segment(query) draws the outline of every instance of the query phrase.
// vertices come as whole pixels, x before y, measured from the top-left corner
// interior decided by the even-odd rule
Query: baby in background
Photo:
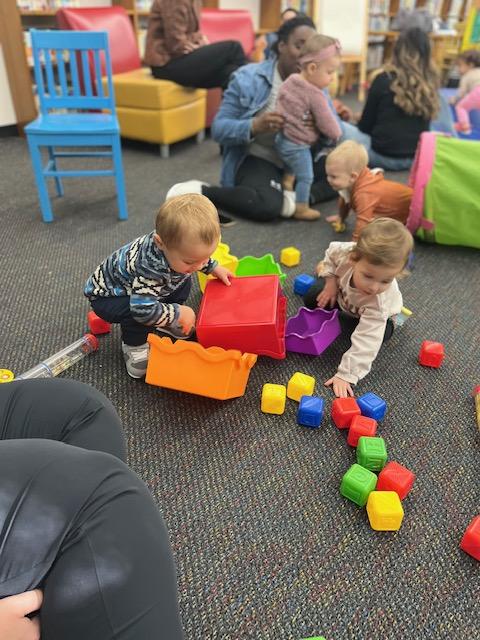
[[[295,219],[312,220],[320,218],[320,212],[309,208],[310,188],[313,181],[313,167],[310,146],[318,140],[318,132],[331,139],[338,139],[341,134],[340,125],[330,106],[324,91],[331,82],[340,63],[340,46],[337,40],[327,36],[315,34],[306,41],[300,54],[299,63],[301,67],[301,72],[292,74],[282,83],[277,100],[277,109],[285,118],[283,129],[275,138],[275,146],[289,173],[285,176],[283,185],[286,190],[292,190],[295,177],[296,181],[295,191],[296,205],[294,215]]]
[[[471,125],[469,117],[469,111],[476,109],[480,109],[480,50],[468,50],[461,53],[458,57],[457,62],[457,66],[461,77],[458,94],[452,101],[456,104],[457,124],[456,128],[460,131],[467,134],[471,133]]]
[[[362,228],[357,242],[331,242],[323,260],[317,267],[318,280],[312,286],[304,297],[304,305],[309,308],[339,308],[339,316],[342,330],[351,335],[351,345],[342,358],[336,373],[324,383],[332,387],[337,397],[354,396],[352,386],[368,374],[382,344],[391,338],[395,327],[391,317],[401,312],[403,301],[396,279],[403,274],[413,247],[413,238],[404,225],[390,218],[377,218]]]
[[[371,170],[367,167],[368,161],[368,154],[364,146],[357,142],[350,140],[344,142],[337,147],[326,157],[326,171],[328,183],[340,194],[338,215],[326,217],[327,221],[339,225],[343,225],[351,209],[356,213],[356,220],[352,240],[357,241],[363,228],[375,218],[384,217],[393,218],[405,225],[408,217],[412,195],[412,189],[408,186],[385,179],[382,170],[378,169]]]
[[[196,318],[194,310],[184,304],[190,292],[192,272],[200,271],[214,275],[229,286],[232,274],[210,257],[220,241],[220,228],[217,210],[208,198],[199,194],[189,194],[171,198],[162,205],[157,213],[154,231],[135,240],[117,250],[99,265],[86,283],[84,292],[96,314],[107,322],[120,324],[122,337],[122,349],[128,374],[134,378],[142,378],[146,373],[149,350],[147,339],[148,333],[157,330],[176,339],[186,339],[193,333]]]

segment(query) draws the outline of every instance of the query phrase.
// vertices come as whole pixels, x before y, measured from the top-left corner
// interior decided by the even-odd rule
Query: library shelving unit
[[[437,64],[441,64],[445,49],[458,40],[457,28],[465,19],[473,0],[370,0],[369,7],[369,48],[367,65],[368,69],[374,69],[379,67],[391,57],[393,45],[399,33],[392,28],[392,23],[398,12],[402,9],[426,9],[434,19],[439,29],[431,33],[433,57]]]

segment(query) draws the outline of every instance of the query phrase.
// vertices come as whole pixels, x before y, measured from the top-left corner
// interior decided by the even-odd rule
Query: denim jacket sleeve
[[[211,130],[213,138],[220,144],[225,145],[238,145],[247,144],[250,140],[251,125],[254,114],[250,115],[250,110],[245,105],[245,96],[242,95],[242,85],[237,76],[235,75],[230,82],[228,87],[224,94],[221,105],[213,121]]]

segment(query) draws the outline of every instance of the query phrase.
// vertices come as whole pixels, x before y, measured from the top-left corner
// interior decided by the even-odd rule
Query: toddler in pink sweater
[[[309,208],[310,187],[313,181],[313,166],[310,147],[318,139],[319,133],[328,138],[336,140],[341,136],[340,126],[337,118],[330,106],[324,91],[331,82],[340,63],[340,46],[338,41],[330,37],[315,33],[305,43],[300,54],[299,63],[301,67],[300,73],[291,74],[282,84],[277,99],[277,109],[285,118],[284,130],[277,134],[275,141],[276,147],[289,173],[284,180],[284,189],[292,188],[294,176],[296,180],[295,190],[296,204],[295,215],[304,219],[314,219],[319,217],[319,212]]]
[[[480,51],[476,50],[468,50],[461,53],[458,58],[457,65],[461,77],[458,94],[454,101],[458,101],[456,105],[457,123],[456,128],[460,131],[467,134],[471,134],[471,125],[469,115],[470,110],[480,110]]]

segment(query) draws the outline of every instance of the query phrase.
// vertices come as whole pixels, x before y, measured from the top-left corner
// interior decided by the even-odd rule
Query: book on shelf
[[[308,0],[282,0],[281,5],[280,12],[282,12],[289,8],[292,8],[300,12],[308,14],[309,10],[309,4]]]
[[[140,29],[137,33],[137,43],[139,51],[140,57],[143,61],[143,59],[145,52],[145,47],[147,31],[146,29]]]
[[[85,2],[81,0],[17,0],[17,5],[20,10],[29,11],[43,11],[61,8],[62,7],[78,7],[85,6]]]

